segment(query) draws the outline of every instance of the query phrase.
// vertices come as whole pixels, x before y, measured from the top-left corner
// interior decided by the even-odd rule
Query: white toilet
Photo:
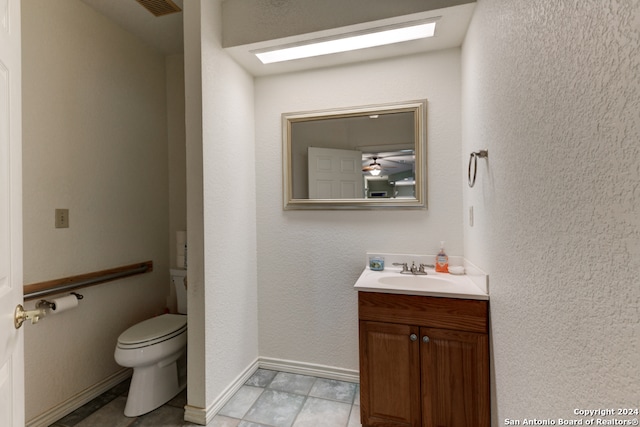
[[[186,355],[187,333],[186,270],[171,269],[171,279],[176,291],[178,312],[182,314],[164,314],[141,322],[127,329],[119,336],[114,356],[120,366],[133,368],[133,374],[124,413],[128,417],[135,417],[151,411],[166,403],[186,387]]]

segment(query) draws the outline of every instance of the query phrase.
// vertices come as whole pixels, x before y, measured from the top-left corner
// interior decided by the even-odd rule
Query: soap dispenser
[[[448,257],[444,249],[444,241],[441,241],[441,245],[439,253],[436,255],[435,270],[437,272],[444,273],[448,273]]]

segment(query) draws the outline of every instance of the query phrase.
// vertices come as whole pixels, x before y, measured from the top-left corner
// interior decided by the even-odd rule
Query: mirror
[[[282,115],[283,135],[283,167],[284,209],[382,209],[389,208],[426,209],[426,99],[399,103],[296,113],[286,113]]]

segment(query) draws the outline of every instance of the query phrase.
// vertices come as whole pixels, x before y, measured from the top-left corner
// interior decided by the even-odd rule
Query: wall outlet
[[[55,209],[55,228],[69,228],[69,210],[67,209]]]

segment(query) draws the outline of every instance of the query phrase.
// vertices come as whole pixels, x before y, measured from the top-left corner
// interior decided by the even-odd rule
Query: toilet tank
[[[177,309],[178,313],[183,314],[187,314],[187,270],[183,269],[170,269],[171,276],[171,280],[174,287],[176,293],[177,305]]]

